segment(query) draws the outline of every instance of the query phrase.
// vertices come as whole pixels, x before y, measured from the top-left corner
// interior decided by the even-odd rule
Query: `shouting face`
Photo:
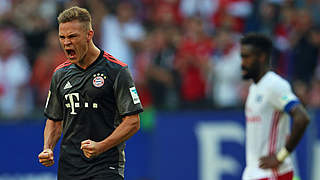
[[[260,68],[259,60],[259,56],[254,52],[254,48],[250,45],[242,45],[241,49],[241,53],[242,65],[241,63],[242,75],[243,79],[254,79],[258,77],[259,75],[259,66]]]
[[[85,57],[87,53],[89,45],[89,43],[92,37],[92,30],[88,30],[85,26],[84,24],[77,20],[75,20],[68,22],[59,24],[59,38],[61,46],[63,49],[67,58],[71,61],[70,62],[78,65],[84,63]]]

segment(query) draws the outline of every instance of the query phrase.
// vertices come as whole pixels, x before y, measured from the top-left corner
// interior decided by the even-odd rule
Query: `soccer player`
[[[53,150],[63,131],[63,137],[61,142],[58,175],[59,180],[81,179],[98,180],[123,180],[125,159],[124,153],[125,141],[138,131],[140,124],[139,113],[143,111],[133,80],[128,70],[128,66],[115,58],[106,52],[99,49],[95,46],[92,39],[94,34],[91,23],[91,16],[87,10],[79,7],[72,7],[65,10],[58,16],[59,28],[59,39],[68,61],[57,67],[53,75],[47,100],[44,111],[47,118],[46,125],[44,131],[44,145],[43,150],[39,155],[39,161],[45,166],[49,166],[54,165]]]
[[[249,93],[247,98],[245,107],[246,123],[246,166],[242,178],[245,180],[292,180],[293,176],[293,167],[292,160],[288,157],[295,148],[302,136],[309,122],[309,118],[304,107],[300,103],[298,99],[292,91],[288,82],[269,69],[270,59],[272,48],[272,41],[264,35],[251,33],[243,37],[241,40],[242,76],[245,79],[252,79],[253,81],[249,89]],[[290,116],[293,120],[291,132],[289,125]]]

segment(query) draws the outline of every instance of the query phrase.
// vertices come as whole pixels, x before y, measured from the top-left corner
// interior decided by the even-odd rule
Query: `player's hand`
[[[46,149],[44,150],[38,155],[39,161],[41,164],[47,167],[52,166],[54,163],[54,157],[53,153],[51,149]]]
[[[89,158],[95,157],[102,153],[102,149],[101,145],[97,142],[90,140],[86,140],[81,142],[81,148],[80,148],[83,152],[86,157]]]
[[[277,160],[276,155],[272,154],[274,155],[265,156],[261,157],[259,163],[259,167],[263,169],[277,168],[281,163],[281,162]]]

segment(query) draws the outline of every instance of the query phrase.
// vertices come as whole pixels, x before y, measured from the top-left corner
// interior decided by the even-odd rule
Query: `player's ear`
[[[93,38],[94,32],[93,30],[89,30],[87,34],[87,42],[91,42],[89,41]]]

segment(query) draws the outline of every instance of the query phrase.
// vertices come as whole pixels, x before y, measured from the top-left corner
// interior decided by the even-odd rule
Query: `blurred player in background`
[[[45,114],[48,119],[44,131],[44,145],[43,150],[39,155],[39,161],[45,166],[49,166],[54,165],[53,150],[63,131],[63,137],[61,144],[58,173],[58,180],[82,179],[99,180],[123,180],[125,159],[124,153],[125,141],[138,131],[140,124],[139,113],[143,111],[133,80],[128,70],[128,66],[107,53],[97,48],[94,44],[92,40],[94,34],[91,23],[91,16],[87,10],[79,7],[73,7],[62,12],[58,17],[59,25],[59,39],[68,61],[57,67],[53,75],[45,108]]]
[[[249,89],[249,93],[247,98],[245,107],[246,123],[246,166],[242,178],[245,180],[292,180],[293,176],[293,164],[289,155],[294,150],[304,133],[309,122],[309,118],[305,109],[300,103],[298,99],[291,89],[289,83],[274,72],[270,71],[269,67],[272,49],[272,41],[264,35],[256,34],[251,34],[244,36],[241,41],[242,75],[243,79],[252,79],[253,81]],[[293,119],[292,129],[290,133],[290,117]]]

